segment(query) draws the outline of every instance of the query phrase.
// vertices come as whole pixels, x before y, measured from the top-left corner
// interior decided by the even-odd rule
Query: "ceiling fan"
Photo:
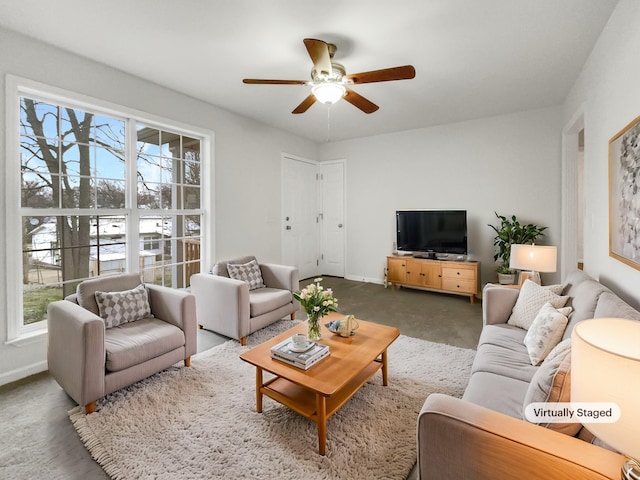
[[[415,70],[412,65],[408,65],[347,75],[344,66],[332,60],[337,49],[335,45],[321,40],[306,38],[304,43],[313,63],[310,81],[298,80],[243,79],[244,84],[259,84],[306,85],[311,86],[311,92],[291,113],[296,114],[304,113],[317,101],[326,104],[332,104],[337,102],[342,98],[367,114],[377,111],[379,107],[375,104],[349,88],[351,85],[409,79],[415,78]]]

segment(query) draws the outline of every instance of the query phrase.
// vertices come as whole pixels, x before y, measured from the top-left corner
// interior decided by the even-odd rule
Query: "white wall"
[[[211,105],[22,36],[0,29],[0,135],[5,139],[5,75],[11,74],[188,124],[215,132],[214,156],[215,162],[215,257],[220,258],[238,254],[254,254],[264,261],[280,261],[280,164],[282,151],[308,158],[317,158],[317,144],[236,115]],[[7,329],[6,310],[0,309],[0,385],[46,368],[46,338],[41,337],[31,344],[20,347],[5,344]],[[0,271],[6,272],[5,250],[6,246],[4,228],[0,236]],[[5,162],[13,159],[5,159],[4,142],[0,152],[0,184],[5,185]],[[0,275],[0,305],[7,305],[5,277]],[[5,226],[6,204],[4,196],[0,196],[0,224]]]
[[[548,226],[548,233],[541,243],[560,245],[560,225],[561,109],[555,107],[459,123],[322,145],[320,149],[320,159],[346,158],[348,175],[347,194],[347,278],[371,281],[381,281],[387,255],[392,254],[392,245],[395,240],[395,211],[399,209],[466,209],[468,213],[468,230],[470,257],[482,262],[482,283],[496,280],[493,257],[493,231],[486,224],[497,224],[494,211],[506,216],[514,214],[522,221]],[[544,276],[544,282],[555,281],[559,276],[551,274]]]
[[[609,257],[608,234],[608,141],[618,132],[640,114],[640,63],[638,59],[640,47],[640,4],[637,0],[620,0],[602,33],[583,70],[563,105],[563,123],[568,123],[584,104],[585,134],[584,183],[586,207],[584,231],[584,255],[585,271],[609,286],[636,307],[640,306],[640,292],[637,287],[640,282],[640,271]]]

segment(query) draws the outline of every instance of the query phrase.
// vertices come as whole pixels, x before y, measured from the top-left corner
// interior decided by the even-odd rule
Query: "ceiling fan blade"
[[[243,79],[243,83],[248,84],[267,84],[298,85],[304,85],[308,84],[308,81],[298,80],[280,80],[258,79]]]
[[[404,65],[406,66],[395,67],[372,71],[347,75],[342,78],[352,81],[355,84],[391,81],[409,79],[415,78],[415,68],[411,65]]]
[[[379,109],[378,106],[349,88],[347,88],[346,93],[344,97],[345,100],[358,108],[367,114],[373,113]]]
[[[305,46],[314,64],[315,70],[319,73],[324,73],[328,75],[332,74],[331,58],[329,52],[329,48],[326,42],[319,40],[306,38],[304,41]]]
[[[316,100],[315,95],[311,94],[305,98],[302,103],[295,108],[292,112],[294,114],[300,114],[306,112],[315,102]]]

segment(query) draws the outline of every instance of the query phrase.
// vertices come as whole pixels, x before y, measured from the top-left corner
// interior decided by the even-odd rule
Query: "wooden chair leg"
[[[94,401],[86,405],[85,406],[85,414],[90,414],[94,412],[95,410],[96,405],[96,401]]]
[[[188,357],[184,359],[184,363],[185,367],[190,367],[190,357]]]
[[[291,313],[291,319],[292,321],[295,320],[295,312]]]
[[[241,346],[246,346],[247,342],[247,337],[245,336],[241,338],[240,341]]]

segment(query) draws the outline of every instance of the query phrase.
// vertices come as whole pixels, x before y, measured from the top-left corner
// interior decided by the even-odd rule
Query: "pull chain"
[[[330,111],[331,105],[328,105],[327,108],[327,143],[331,142],[330,141]]]

